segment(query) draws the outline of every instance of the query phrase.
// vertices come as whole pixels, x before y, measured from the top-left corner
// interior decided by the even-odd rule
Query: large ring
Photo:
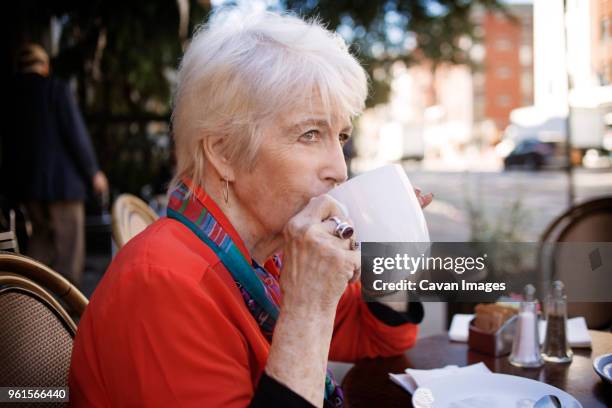
[[[334,216],[335,217],[332,217],[328,218],[336,223],[336,227],[334,231],[335,235],[342,239],[347,239],[351,237],[353,235],[354,231],[353,227],[349,224],[340,220],[339,218]]]

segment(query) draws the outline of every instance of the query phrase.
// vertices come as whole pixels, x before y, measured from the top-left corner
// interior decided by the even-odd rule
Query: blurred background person
[[[89,187],[102,196],[108,193],[108,182],[106,176],[100,171],[92,144],[75,100],[67,84],[57,78],[50,76],[49,56],[41,46],[31,43],[20,50],[18,58],[18,72],[11,85],[7,121],[9,130],[2,133],[2,173],[5,177],[3,184],[3,192],[14,204],[23,203],[32,222],[32,235],[28,243],[27,255],[43,262],[79,286],[85,258],[85,201]]]

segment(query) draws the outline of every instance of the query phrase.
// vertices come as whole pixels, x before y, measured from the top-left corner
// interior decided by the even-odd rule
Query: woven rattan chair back
[[[21,255],[3,252],[0,255],[0,386],[23,387],[66,387],[73,341],[76,331],[75,318],[78,319],[87,305],[87,299],[72,285],[57,273],[36,261]],[[44,406],[62,406],[61,402]]]
[[[112,212],[112,232],[114,241],[119,249],[124,245],[132,238],[144,230],[147,226],[151,224],[159,218],[157,214],[141,199],[131,194],[122,194],[116,200],[113,205]]]

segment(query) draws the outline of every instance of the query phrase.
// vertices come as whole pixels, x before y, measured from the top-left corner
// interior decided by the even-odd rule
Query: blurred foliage
[[[169,109],[170,91],[167,71],[176,67],[182,53],[181,40],[179,36],[179,13],[176,1],[118,0],[99,0],[77,3],[76,7],[57,13],[64,24],[60,47],[61,52],[55,60],[54,69],[56,73],[68,77],[76,74],[83,77],[80,85],[85,93],[88,112],[105,113],[112,115],[139,115],[144,113],[167,114]],[[192,0],[190,7],[189,33],[194,26],[204,20],[210,9]]]
[[[483,196],[479,194],[471,194],[467,189],[464,196],[467,213],[470,233],[469,240],[476,248],[480,248],[480,252],[488,255],[490,276],[502,279],[505,274],[515,275],[534,269],[536,258],[536,245],[525,244],[526,240],[524,234],[531,221],[532,213],[523,203],[523,198],[520,194],[513,200],[506,201],[502,208],[495,214],[487,213],[484,203],[477,198]],[[503,245],[511,243],[515,245]]]
[[[388,101],[390,86],[390,68],[393,63],[400,61],[408,65],[424,62],[429,63],[433,72],[442,63],[471,65],[468,49],[473,42],[481,40],[473,17],[476,12],[499,12],[511,19],[514,18],[499,0],[386,0],[380,1],[358,0],[283,0],[286,7],[302,15],[317,17],[328,24],[331,29],[337,30],[349,41],[369,72],[372,79],[373,92],[368,102],[369,106]]]
[[[172,78],[190,34],[196,25],[205,21],[212,7],[208,0],[128,0],[52,1],[24,0],[12,4],[18,28],[11,36],[13,53],[22,42],[33,41],[49,44],[49,23],[53,16],[62,28],[59,52],[52,62],[54,73],[67,79],[76,79],[78,96],[92,134],[100,162],[116,191],[139,193],[141,187],[168,173],[169,155],[154,146],[167,146],[166,141],[159,142],[154,135],[167,139],[168,129],[151,131],[149,124],[153,121],[168,121],[171,108],[171,94]],[[469,57],[466,46],[477,34],[470,16],[476,9],[506,11],[497,0],[414,0],[410,1],[388,0],[279,0],[278,8],[290,9],[304,16],[318,16],[332,29],[336,29],[352,44],[352,48],[371,74],[373,94],[368,101],[369,106],[387,101],[389,89],[389,69],[396,60],[409,64],[421,61],[430,61],[433,70],[440,63],[469,64]],[[188,20],[184,39],[179,34],[179,7],[188,4]]]
[[[117,0],[71,1],[42,2],[38,1],[26,1],[18,12],[24,32],[20,39],[21,43],[32,41],[48,45],[49,20],[54,17],[61,28],[59,52],[52,60],[52,70],[54,74],[68,80],[75,80],[79,102],[85,116],[101,166],[108,175],[115,193],[128,192],[140,194],[143,185],[158,184],[153,190],[163,190],[163,184],[157,180],[169,173],[170,159],[168,144],[168,124],[170,115],[172,75],[180,60],[186,39],[179,36],[179,9],[177,1]],[[186,34],[193,32],[196,25],[206,20],[210,7],[208,2],[186,0],[189,10]],[[32,24],[34,20],[40,25],[47,25],[47,33]]]
[[[465,204],[467,211],[470,230],[470,242],[497,242],[516,243],[525,242],[525,237],[522,235],[529,225],[531,221],[531,212],[524,206],[522,196],[519,195],[514,201],[505,204],[498,214],[486,214],[483,204],[466,192],[465,200]]]

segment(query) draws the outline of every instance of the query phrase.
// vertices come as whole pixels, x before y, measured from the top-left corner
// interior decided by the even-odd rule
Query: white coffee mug
[[[420,204],[413,187],[403,169],[400,165],[394,164],[381,167],[353,178],[331,190],[328,194],[340,202],[345,207],[354,225],[357,240],[361,242],[430,242],[427,225]]]

